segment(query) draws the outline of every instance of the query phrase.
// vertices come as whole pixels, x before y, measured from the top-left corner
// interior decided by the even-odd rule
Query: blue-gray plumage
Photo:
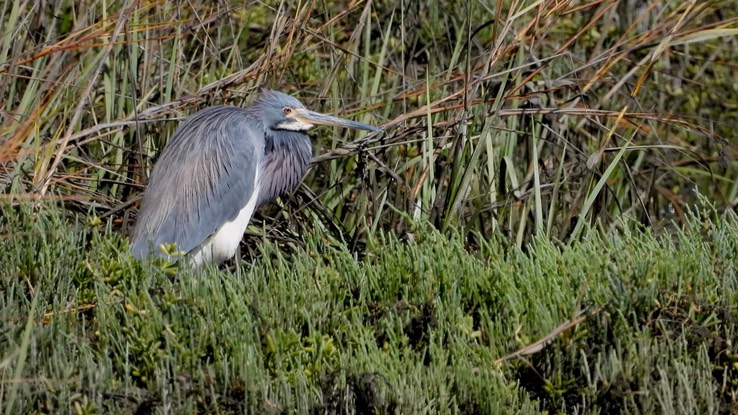
[[[228,106],[209,107],[187,118],[174,134],[164,149],[152,172],[131,238],[132,252],[138,258],[154,255],[163,255],[158,248],[162,243],[176,243],[178,251],[186,251],[189,264],[198,265],[204,262],[220,263],[234,256],[239,243],[251,217],[256,209],[295,187],[306,172],[312,155],[311,146],[307,131],[317,125],[335,125],[372,131],[380,131],[375,127],[309,111],[294,97],[275,91],[264,91],[250,106],[243,108]]]

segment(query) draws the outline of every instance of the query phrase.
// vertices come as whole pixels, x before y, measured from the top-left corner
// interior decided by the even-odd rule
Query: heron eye
[[[292,113],[292,109],[289,107],[284,107],[282,110],[282,111],[284,115],[288,115]]]

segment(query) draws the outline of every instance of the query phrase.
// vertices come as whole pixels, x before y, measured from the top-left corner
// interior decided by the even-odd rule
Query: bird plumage
[[[217,106],[204,109],[187,118],[177,130],[165,147],[152,172],[131,238],[132,252],[137,259],[152,255],[163,255],[157,248],[164,243],[177,243],[177,250],[187,252],[190,263],[198,265],[204,262],[220,263],[233,256],[251,217],[256,209],[295,187],[303,177],[309,165],[312,152],[307,130],[313,127],[312,123],[338,125],[371,130],[377,130],[370,126],[308,111],[298,100],[288,95],[274,91],[265,91],[247,108],[228,106]]]

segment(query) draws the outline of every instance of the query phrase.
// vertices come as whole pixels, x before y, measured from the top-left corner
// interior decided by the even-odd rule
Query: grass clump
[[[287,255],[271,242],[261,243],[262,256],[249,264],[239,264],[229,270],[206,269],[201,275],[169,275],[163,262],[133,262],[120,235],[94,220],[66,221],[54,208],[32,208],[5,209],[0,226],[8,243],[0,263],[13,277],[1,279],[0,406],[25,412],[144,413],[168,410],[180,413],[530,413],[721,413],[734,407],[738,388],[734,343],[738,309],[735,257],[738,252],[738,218],[733,214],[695,213],[674,238],[657,237],[625,225],[625,233],[612,235],[587,232],[581,241],[565,248],[540,238],[525,253],[502,241],[488,241],[470,254],[459,235],[449,239],[429,227],[416,227],[412,241],[401,241],[391,234],[379,236],[374,253],[360,260],[345,246],[328,243],[317,233],[306,235],[306,247]]]

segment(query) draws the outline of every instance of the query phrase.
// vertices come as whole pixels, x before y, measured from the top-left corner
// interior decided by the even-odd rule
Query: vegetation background
[[[7,247],[0,257],[0,407],[41,412],[404,412],[573,412],[712,413],[734,411],[736,398],[736,241],[738,89],[738,13],[732,1],[553,0],[284,2],[222,1],[215,2],[19,0],[0,4],[0,236]],[[245,106],[263,86],[291,93],[313,109],[385,127],[383,135],[324,128],[313,133],[315,163],[298,190],[258,213],[242,245],[241,259],[205,279],[169,278],[166,263],[136,264],[127,256],[125,240],[152,165],[181,120],[201,107],[224,103]]]

